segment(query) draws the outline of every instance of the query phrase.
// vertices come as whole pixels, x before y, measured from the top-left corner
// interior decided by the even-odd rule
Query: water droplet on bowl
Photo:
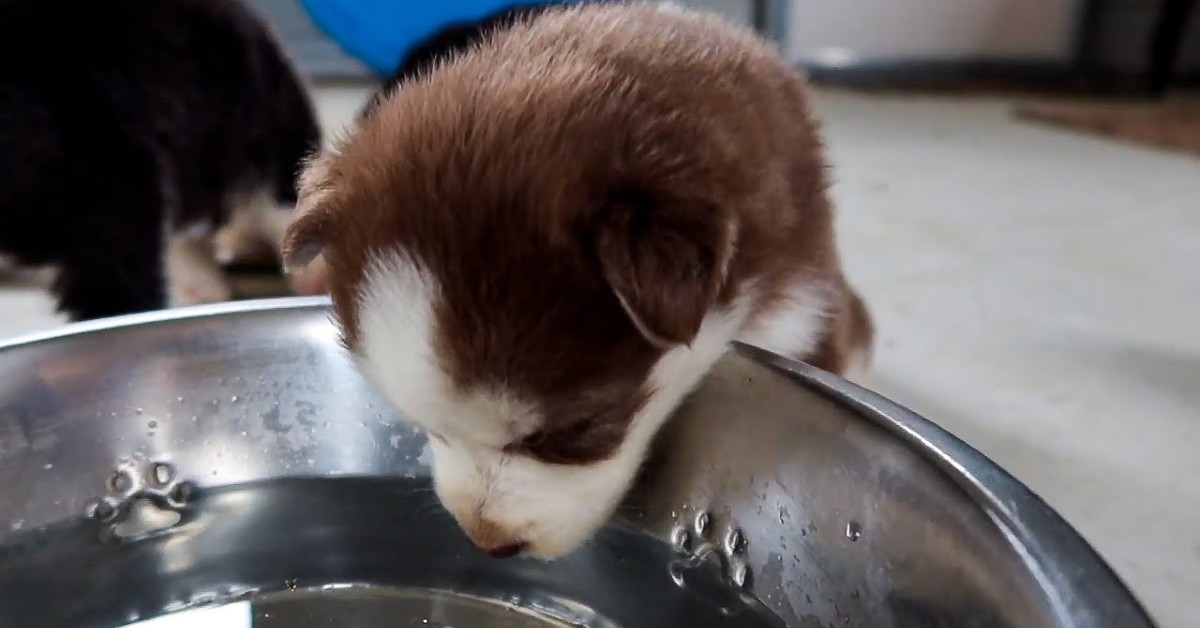
[[[861,538],[862,534],[861,525],[857,522],[851,521],[846,524],[845,533],[845,537],[851,541],[856,542]]]
[[[711,523],[711,518],[708,512],[702,512],[698,514],[694,523],[695,533],[702,536],[707,534]]]
[[[139,415],[143,414],[143,410],[141,407],[137,407],[136,409],[135,407],[135,414]]]
[[[158,423],[156,420],[152,420],[148,422],[148,427],[151,429],[155,429],[158,427]]]
[[[239,401],[240,397],[237,395],[233,395],[230,400],[232,403],[236,403]]]
[[[43,469],[48,471],[53,469],[54,464],[50,463],[46,463],[48,464],[43,465]]]

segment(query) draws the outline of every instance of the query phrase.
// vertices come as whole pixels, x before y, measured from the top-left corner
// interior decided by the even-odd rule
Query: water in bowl
[[[253,628],[361,628],[378,627],[415,628],[569,628],[570,624],[531,610],[507,605],[499,602],[435,591],[405,590],[374,587],[366,588],[351,588],[310,590],[264,596],[253,603]]]
[[[129,625],[123,628],[471,628],[570,628],[571,624],[528,609],[519,608],[497,602],[444,592],[380,587],[323,587],[321,588],[272,593],[222,607],[197,609],[172,614]]]
[[[734,584],[718,564],[685,561],[668,543],[618,526],[606,527],[591,543],[566,558],[550,563],[528,559],[493,560],[472,548],[435,498],[426,479],[325,478],[280,480],[199,491],[174,527],[135,539],[108,536],[96,522],[78,521],[29,534],[24,551],[9,551],[9,560],[0,562],[0,580],[19,577],[24,595],[15,605],[0,609],[0,625],[114,628],[154,620],[153,628],[187,628],[191,609],[241,603],[250,607],[247,621],[225,625],[203,622],[213,628],[542,628],[570,626],[592,628],[781,628],[783,622]]]

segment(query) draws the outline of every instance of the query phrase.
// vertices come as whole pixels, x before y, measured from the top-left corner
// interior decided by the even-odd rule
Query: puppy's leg
[[[71,186],[56,188],[57,195],[49,201],[41,222],[48,227],[57,224],[40,257],[59,267],[51,289],[58,299],[58,310],[72,320],[84,320],[161,309],[167,303],[162,261],[165,247],[164,224],[168,197],[159,165],[154,155],[138,142],[131,141],[124,129],[101,118],[90,129],[94,136],[88,138],[87,150],[72,154],[68,164],[78,164],[77,176]],[[47,237],[32,230],[26,238]]]
[[[295,208],[275,202],[264,194],[259,197],[258,201],[249,206],[250,216],[253,221],[254,227],[261,239],[270,245],[275,253],[279,255],[282,248],[286,230],[292,219]]]
[[[75,248],[61,263],[51,290],[58,296],[58,309],[73,321],[78,321],[162,309],[166,303],[165,280],[161,263],[163,240],[161,227],[155,224],[148,228],[132,224],[122,226],[121,234],[107,239],[103,232],[96,234],[94,241]]]
[[[272,260],[278,254],[274,247],[270,246],[262,234],[253,213],[239,209],[233,212],[228,223],[218,230],[213,236],[213,256],[218,264],[227,265],[237,262],[254,262]]]
[[[278,259],[282,246],[285,231],[292,218],[293,206],[277,202],[272,196],[269,189],[264,188],[248,193],[235,195],[228,203],[232,210],[226,223],[213,237],[215,259],[225,265],[234,261],[245,261],[274,258]]]
[[[232,299],[233,293],[227,278],[215,259],[209,246],[204,240],[180,235],[169,237],[164,262],[169,288],[169,303],[172,307],[177,306],[224,302]]]
[[[275,248],[276,255],[280,255],[286,230],[296,215],[296,210],[273,203],[260,203],[253,206],[258,233]],[[318,295],[327,293],[327,272],[323,258],[319,256],[300,273],[289,275],[287,279],[292,291],[300,295]]]
[[[875,338],[874,322],[866,304],[852,286],[843,281],[839,291],[839,301],[829,314],[827,327],[820,342],[813,353],[800,359],[821,369],[853,379],[862,377],[870,366]]]

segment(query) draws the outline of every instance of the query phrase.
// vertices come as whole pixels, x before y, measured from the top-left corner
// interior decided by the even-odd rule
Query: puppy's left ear
[[[595,251],[606,280],[639,331],[654,345],[665,347],[693,342],[726,280],[736,240],[736,225],[726,212],[697,202],[666,200],[639,193],[619,195],[611,201],[602,217],[594,237]]]

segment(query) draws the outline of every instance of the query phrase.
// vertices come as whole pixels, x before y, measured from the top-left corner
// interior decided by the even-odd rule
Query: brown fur
[[[840,294],[841,298],[830,313],[829,325],[818,346],[810,355],[801,357],[803,361],[833,373],[843,373],[851,367],[856,357],[869,363],[875,334],[874,323],[866,305],[858,294],[848,285],[843,285]]]
[[[603,5],[557,10],[497,34],[482,45],[403,87],[385,101],[339,149],[311,166],[302,188],[301,214],[289,232],[287,256],[298,267],[323,251],[335,312],[351,350],[359,348],[358,293],[373,256],[384,250],[403,250],[438,278],[444,291],[434,308],[442,364],[462,388],[500,384],[540,403],[547,425],[511,446],[549,462],[582,463],[605,458],[620,443],[629,420],[646,396],[641,388],[652,366],[670,345],[690,342],[710,308],[728,303],[753,280],[766,296],[761,314],[779,306],[796,280],[830,286],[836,294],[827,340],[814,356],[792,356],[838,371],[850,352],[869,342],[869,317],[841,275],[821,146],[807,106],[804,80],[766,42],[708,17],[664,12],[652,7]]]

